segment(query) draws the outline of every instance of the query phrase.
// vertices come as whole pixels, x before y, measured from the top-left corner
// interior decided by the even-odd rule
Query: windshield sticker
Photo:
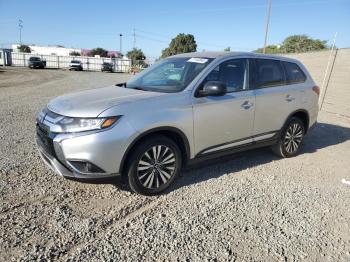
[[[209,59],[201,58],[189,58],[191,59],[187,60],[187,62],[200,63],[202,64],[207,62],[208,60]]]

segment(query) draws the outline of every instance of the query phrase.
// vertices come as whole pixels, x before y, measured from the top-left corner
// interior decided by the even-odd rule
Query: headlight
[[[105,129],[112,126],[112,125],[116,123],[120,116],[119,117],[97,118],[77,118],[65,117],[56,124],[60,127],[60,132],[67,133],[80,132]]]

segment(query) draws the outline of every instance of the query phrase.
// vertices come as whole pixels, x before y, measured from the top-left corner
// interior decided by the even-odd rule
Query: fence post
[[[23,53],[23,65],[25,68],[26,64],[25,53]]]
[[[6,66],[6,62],[5,55],[6,55],[5,51],[1,50],[0,53],[1,51],[3,62],[3,66],[5,67]]]
[[[328,87],[332,74],[333,70],[337,55],[338,49],[337,47],[335,50],[335,51],[333,60],[329,75],[327,81],[325,88],[324,94],[322,99],[320,107],[320,112],[322,109],[323,105],[327,92]]]
[[[57,56],[57,68],[59,69],[60,68],[59,61],[59,56]]]

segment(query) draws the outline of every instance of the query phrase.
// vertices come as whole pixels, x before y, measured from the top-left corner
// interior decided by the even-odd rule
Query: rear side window
[[[256,86],[257,88],[268,87],[283,85],[285,82],[283,69],[281,64],[280,61],[276,60],[264,59],[255,59],[256,67]]]
[[[305,82],[306,78],[305,74],[297,64],[289,62],[286,62],[282,61],[282,63],[284,66],[286,73],[286,83],[289,84],[300,83]]]

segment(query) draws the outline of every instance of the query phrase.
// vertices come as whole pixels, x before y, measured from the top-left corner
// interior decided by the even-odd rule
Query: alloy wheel
[[[147,188],[151,189],[155,189],[167,183],[174,174],[176,167],[176,156],[172,149],[164,145],[155,145],[149,149],[143,154],[138,163],[137,170],[137,176],[142,185]]]
[[[302,141],[303,135],[303,129],[300,124],[296,123],[293,123],[293,124],[289,126],[285,134],[284,142],[285,150],[290,154],[291,154],[298,150]]]

